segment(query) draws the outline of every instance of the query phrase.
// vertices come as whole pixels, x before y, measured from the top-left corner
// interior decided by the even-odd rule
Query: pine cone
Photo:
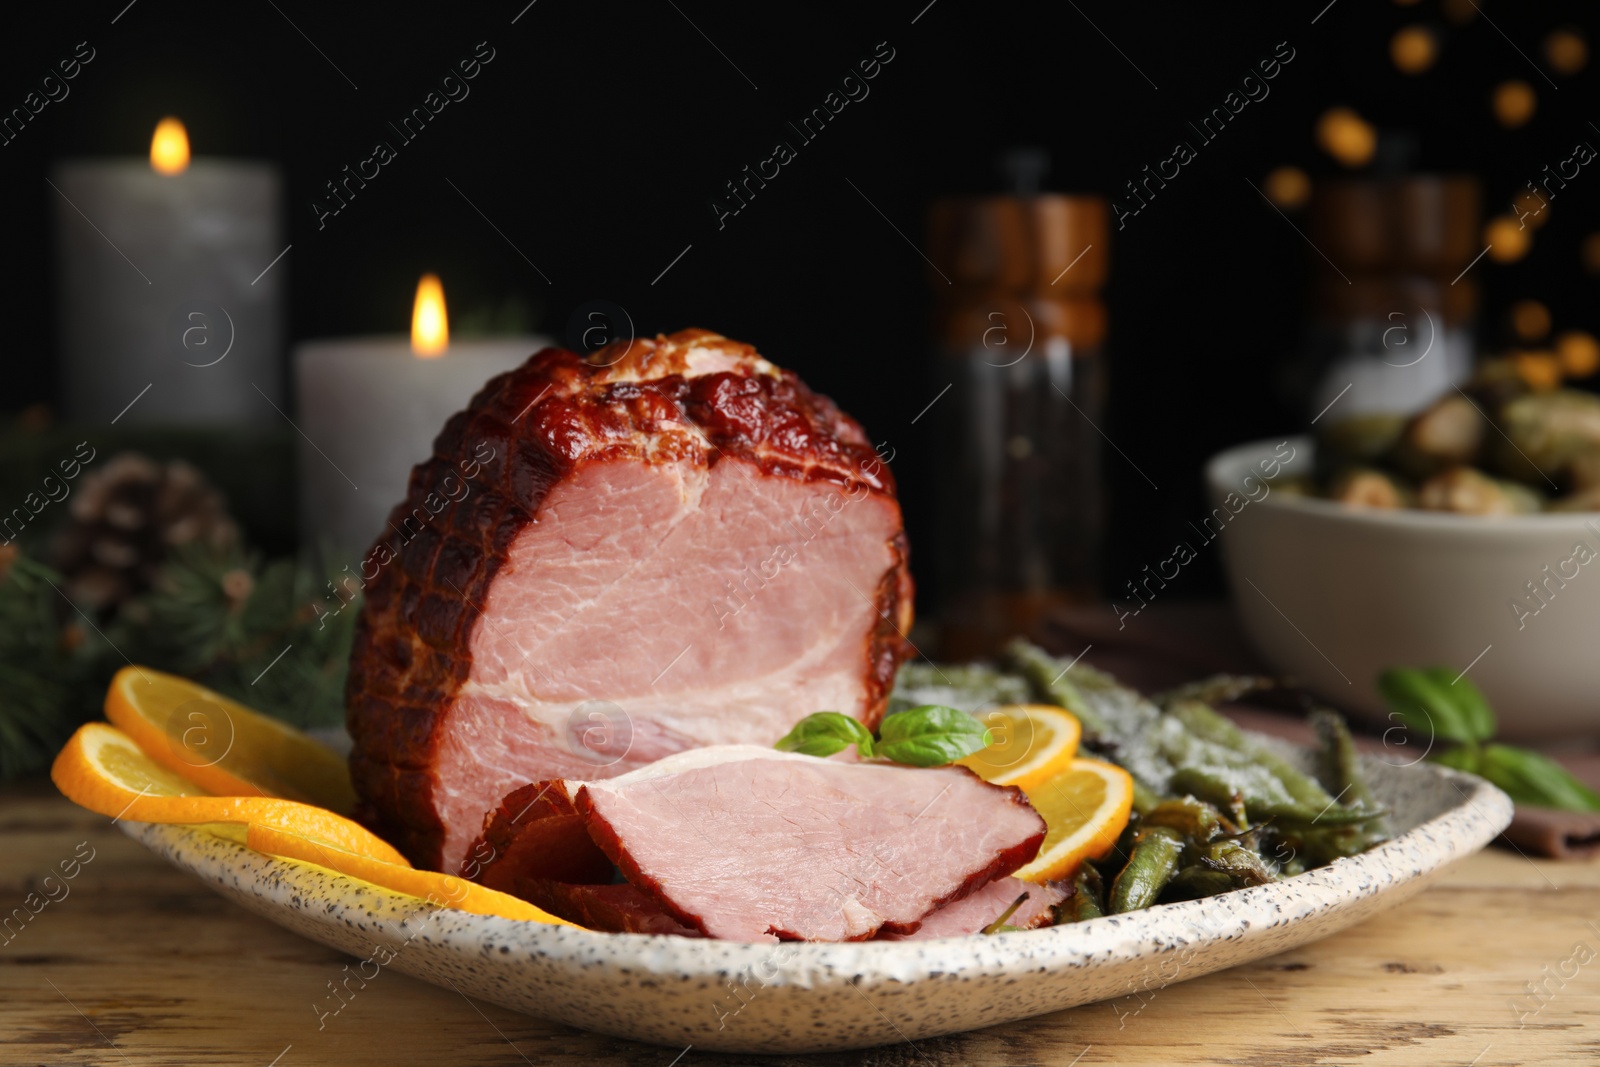
[[[221,548],[238,542],[238,528],[228,513],[225,499],[196,468],[181,459],[160,463],[134,451],[117,454],[83,479],[69,505],[69,519],[53,546],[56,564],[68,580],[67,595],[86,612],[105,612],[149,588],[162,562],[173,548],[200,541]]]

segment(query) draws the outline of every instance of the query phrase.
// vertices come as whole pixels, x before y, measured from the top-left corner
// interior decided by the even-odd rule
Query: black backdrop
[[[45,109],[0,155],[8,333],[3,410],[55,400],[57,390],[51,298],[49,163],[66,155],[144,155],[157,118],[172,112],[187,122],[197,154],[274,158],[285,168],[291,339],[404,329],[418,274],[440,272],[454,312],[515,297],[534,309],[539,330],[559,336],[575,306],[601,298],[625,307],[641,332],[701,325],[756,344],[857,415],[877,438],[893,438],[917,555],[933,549],[931,444],[909,422],[937,391],[929,361],[927,269],[917,250],[928,200],[941,193],[996,188],[995,155],[1016,144],[1040,144],[1054,159],[1046,188],[1110,192],[1166,154],[1185,120],[1215,105],[1241,75],[1285,40],[1296,54],[1265,100],[1252,106],[1113,241],[1110,437],[1160,486],[1157,490],[1108,452],[1114,534],[1107,575],[1133,574],[1202,509],[1198,470],[1205,456],[1231,443],[1300,426],[1306,416],[1275,391],[1275,373],[1298,345],[1308,250],[1300,236],[1248,186],[1280,163],[1331,171],[1312,139],[1315,116],[1331,104],[1351,104],[1381,127],[1414,132],[1421,166],[1483,174],[1491,212],[1581,137],[1600,145],[1593,70],[1560,79],[1546,65],[1540,43],[1552,28],[1594,19],[1593,5],[1479,3],[1487,14],[1458,26],[1431,0],[1406,5],[1376,2],[979,4],[964,0],[863,5],[731,4],[689,0],[324,5],[272,0],[100,0],[7,11],[0,41],[0,99],[8,109],[81,40],[97,51],[66,99]],[[1578,246],[1600,221],[1600,178],[1584,173],[1562,197],[1524,262],[1480,267],[1487,293],[1482,338],[1500,343],[1504,308],[1523,296],[1545,301],[1560,328],[1600,328]],[[320,231],[311,200],[482,41],[495,51],[464,99],[451,106]],[[720,231],[709,201],[882,41],[895,55],[851,106]],[[1412,22],[1435,27],[1443,44],[1440,65],[1422,78],[1396,73],[1387,55],[1393,31]],[[1539,114],[1516,132],[1493,123],[1488,93],[1505,78],[1525,79],[1540,94]],[[1177,596],[1215,592],[1216,572],[1198,567]]]

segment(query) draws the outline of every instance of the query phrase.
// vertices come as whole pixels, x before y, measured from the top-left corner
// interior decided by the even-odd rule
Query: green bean
[[[1170,713],[1187,727],[1194,735],[1252,757],[1255,762],[1277,777],[1294,800],[1314,812],[1321,811],[1336,801],[1313,778],[1293,766],[1286,760],[1249,739],[1230,721],[1207,705],[1194,702],[1185,702],[1173,706]]]
[[[1073,683],[1067,681],[1065,676],[1071,663],[1061,661],[1028,642],[1018,638],[1006,647],[1006,656],[1042,697],[1072,712],[1078,718],[1086,733],[1092,736],[1106,733],[1109,725],[1086,701]]]
[[[1225,838],[1212,843],[1203,850],[1200,859],[1202,865],[1213,870],[1226,874],[1241,886],[1249,886],[1266,884],[1276,880],[1260,855],[1235,840]]]
[[[1214,805],[1190,796],[1164,799],[1143,815],[1143,826],[1162,826],[1176,831],[1196,845],[1203,845],[1222,832],[1223,817]]]
[[[1212,896],[1238,888],[1229,874],[1196,864],[1182,868],[1164,890],[1163,897],[1172,900],[1189,900]]]
[[[897,676],[888,711],[892,713],[927,704],[938,704],[972,712],[1000,704],[1024,703],[1031,699],[1031,690],[1026,681],[1014,675],[979,665],[939,665],[915,662],[904,665]]]
[[[1097,869],[1092,864],[1083,864],[1074,880],[1072,896],[1067,903],[1069,921],[1079,922],[1105,915],[1103,901],[1103,882]]]
[[[1331,710],[1319,709],[1311,714],[1311,722],[1321,742],[1324,783],[1347,806],[1375,809],[1379,807],[1366,784],[1359,768],[1359,757],[1344,718]]]
[[[1175,875],[1183,848],[1182,836],[1166,827],[1149,827],[1139,832],[1127,865],[1114,881],[1109,900],[1109,912],[1116,914],[1147,907],[1154,903],[1162,890]]]
[[[1277,688],[1277,681],[1267,677],[1218,674],[1205,679],[1189,683],[1161,693],[1151,699],[1164,710],[1179,702],[1196,701],[1213,706],[1234,701],[1245,695],[1262,690]]]

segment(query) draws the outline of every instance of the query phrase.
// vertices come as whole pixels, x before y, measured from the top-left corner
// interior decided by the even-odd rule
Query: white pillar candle
[[[309,341],[296,346],[294,354],[298,427],[302,434],[299,462],[302,542],[346,554],[364,552],[383,532],[389,512],[404,498],[411,468],[431,455],[433,441],[451,415],[465,408],[470,399],[492,376],[519,365],[550,342],[534,336],[451,342],[443,356],[418,358],[408,340],[399,336]]]
[[[54,172],[59,314],[65,409],[70,418],[93,421],[233,425],[281,420],[271,404],[281,404],[281,296],[286,264],[262,273],[283,250],[278,169],[262,162],[195,159],[177,173],[158,173],[146,159],[62,162]]]

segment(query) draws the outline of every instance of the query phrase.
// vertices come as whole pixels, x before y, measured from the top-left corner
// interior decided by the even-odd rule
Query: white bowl
[[[1261,482],[1262,462],[1294,450],[1281,475],[1306,475],[1312,471],[1315,444],[1307,437],[1242,444],[1213,457],[1206,469],[1215,527],[1243,629],[1262,656],[1277,669],[1339,706],[1392,726],[1374,683],[1379,672],[1389,666],[1444,666],[1468,671],[1498,713],[1502,737],[1517,740],[1576,738],[1600,735],[1600,515],[1593,513],[1476,517],[1407,510],[1354,509],[1333,502],[1274,493]],[[1528,583],[1545,583],[1537,600]]]
[[[1388,751],[1363,763],[1374,793],[1389,812],[1396,836],[1371,850],[1277,883],[1048,929],[923,941],[761,945],[665,936],[601,933],[440,909],[417,910],[419,902],[312,865],[277,860],[196,827],[121,823],[125,832],[235,901],[281,925],[358,957],[350,972],[371,980],[385,966],[462,993],[581,1028],[667,1046],[672,1051],[800,1053],[897,1043],[1000,1024],[1197,977],[1319,939],[1411,898],[1448,865],[1482,848],[1510,822],[1511,804],[1505,794],[1481,779]],[[1270,739],[1262,740],[1303,767],[1310,767],[1311,753]],[[342,1002],[330,993],[315,1010],[337,1014]]]

